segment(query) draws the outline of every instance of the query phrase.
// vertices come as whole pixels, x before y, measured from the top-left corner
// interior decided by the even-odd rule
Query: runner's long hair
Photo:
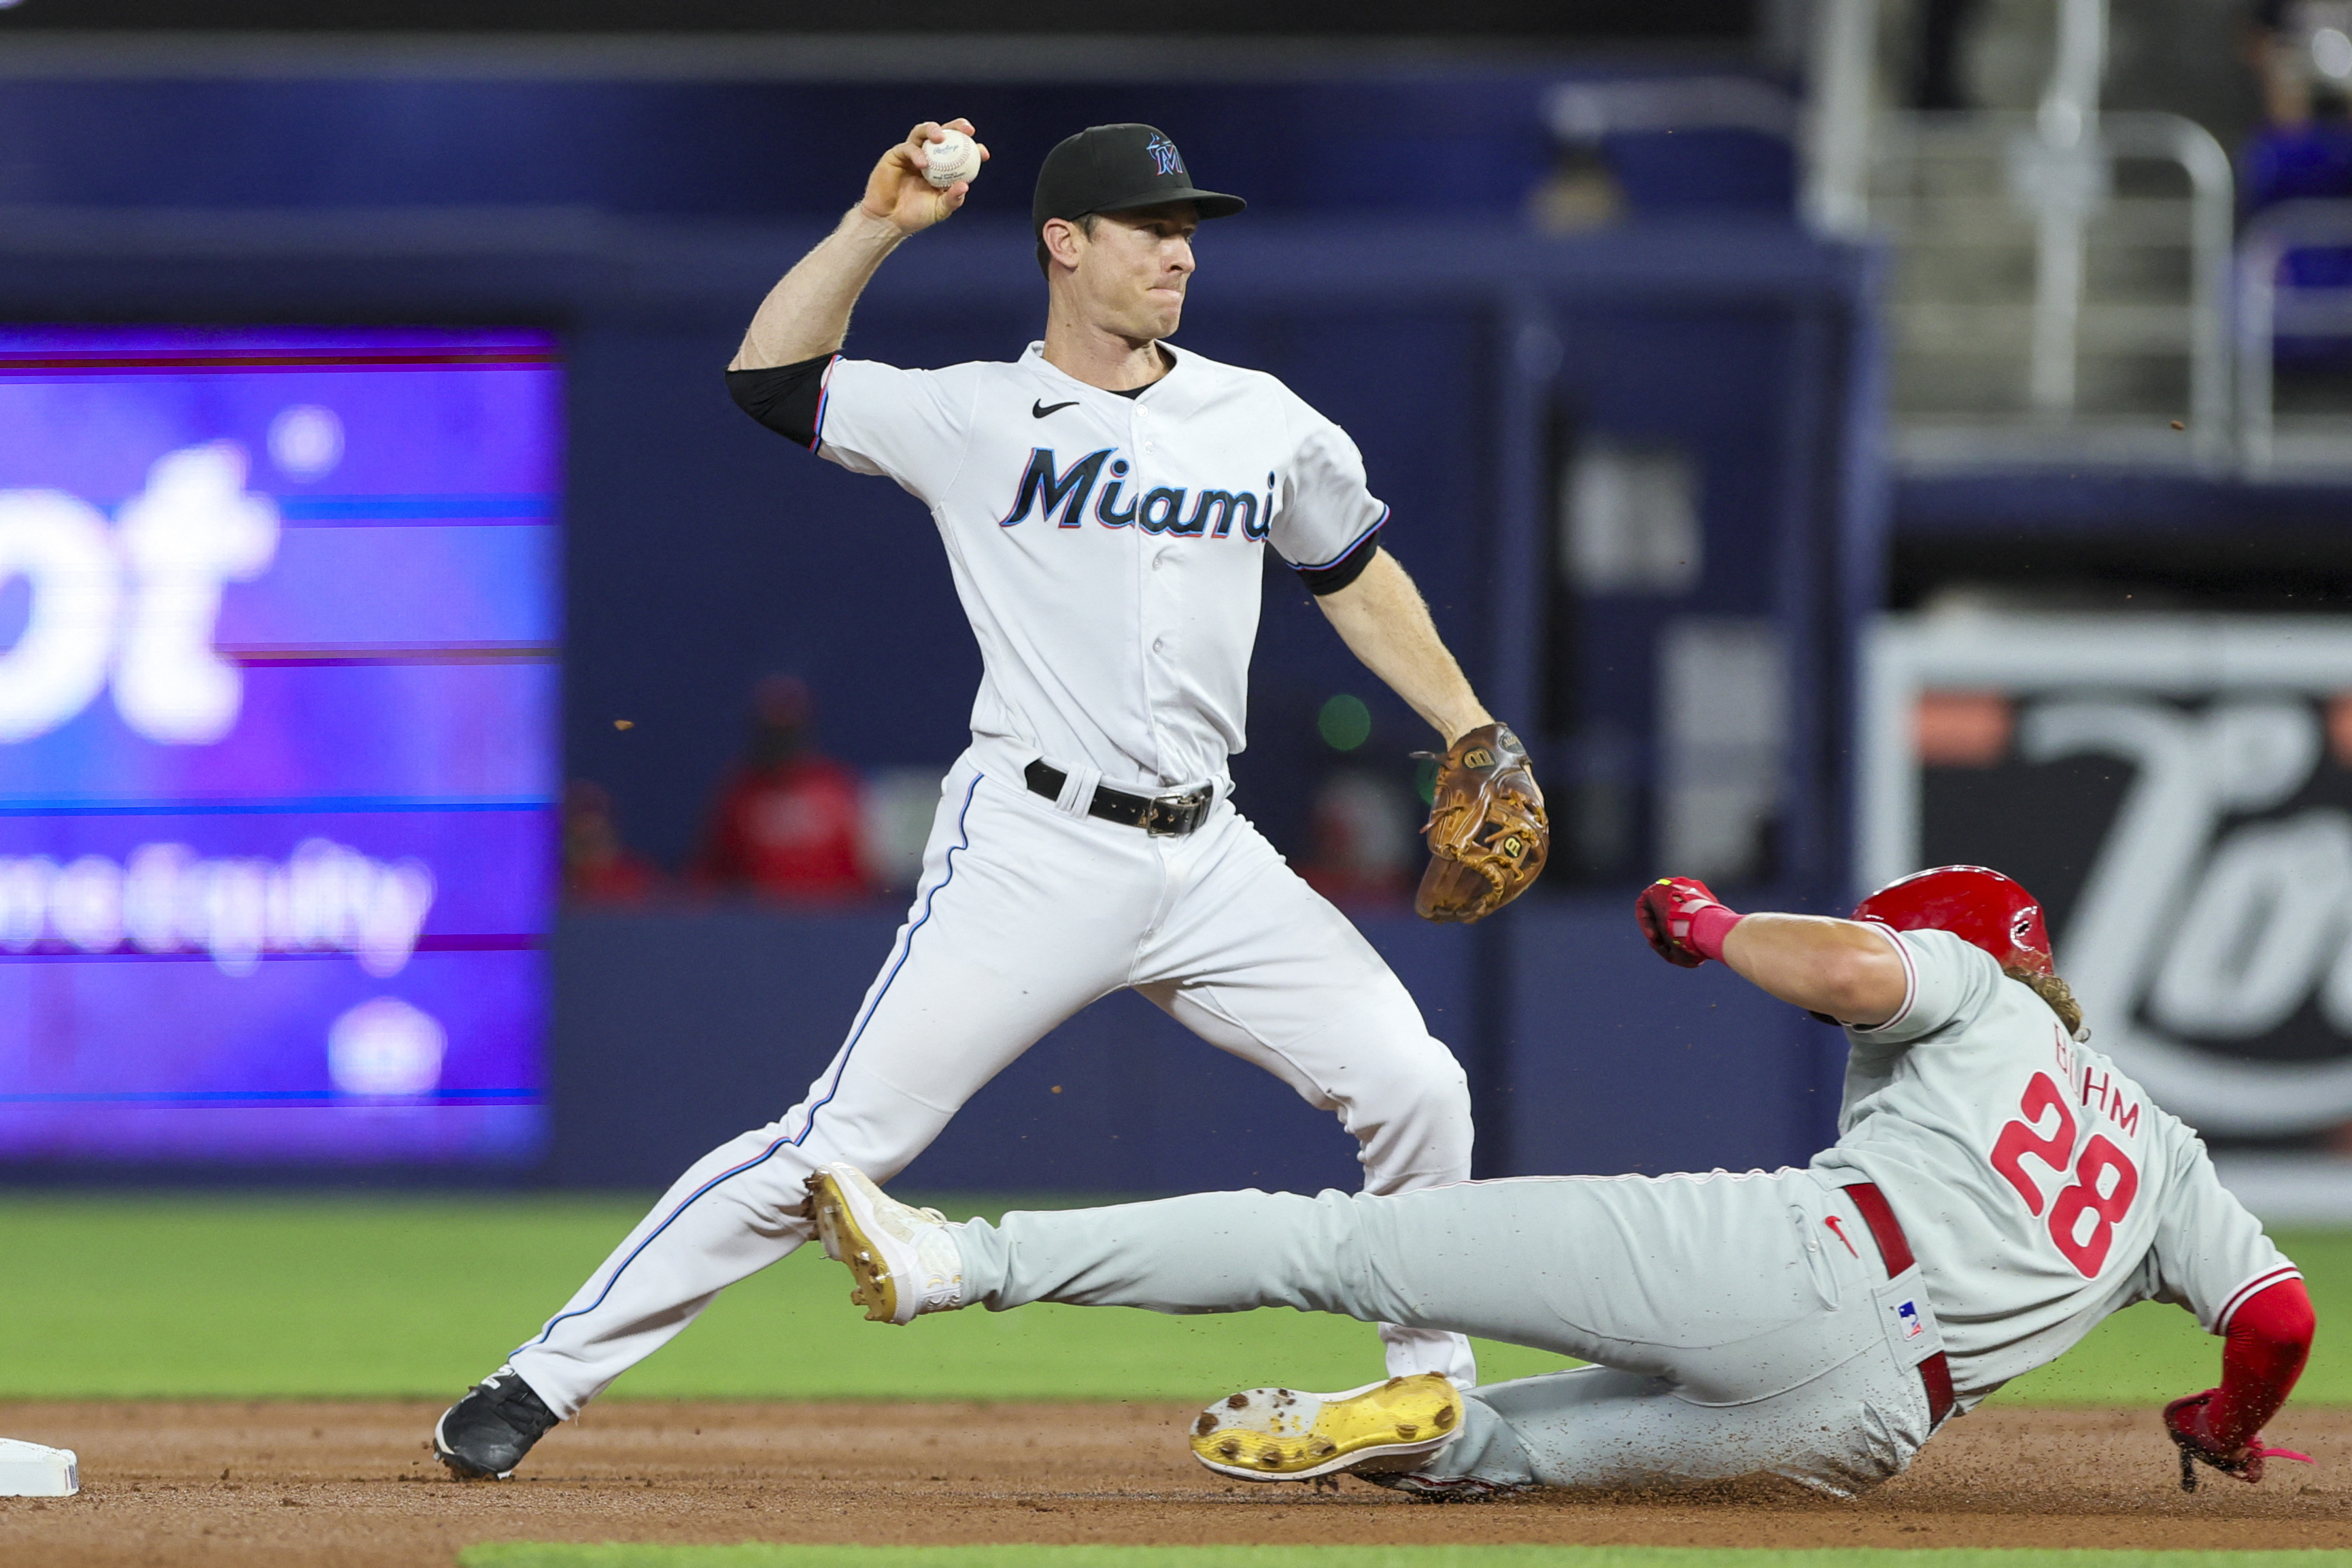
[[[2070,1036],[2078,1041],[2084,1038],[2082,1007],[2065,981],[2054,973],[2037,973],[2020,967],[2005,965],[2002,970],[2005,975],[2026,985],[2050,1006]]]

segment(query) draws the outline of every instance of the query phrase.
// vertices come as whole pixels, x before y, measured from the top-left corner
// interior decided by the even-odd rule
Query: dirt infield
[[[1697,1496],[1539,1495],[1477,1507],[1420,1506],[1353,1480],[1336,1492],[1222,1481],[1195,1468],[1180,1445],[1190,1409],[1160,1405],[607,1404],[547,1438],[514,1483],[461,1485],[444,1479],[423,1441],[436,1408],[414,1403],[23,1404],[0,1405],[0,1433],[77,1448],[86,1491],[68,1500],[0,1500],[0,1562],[61,1568],[141,1563],[446,1568],[461,1545],[496,1540],[885,1542],[1558,1542],[1786,1546],[1826,1545],[2240,1548],[2340,1546],[2352,1540],[2352,1409],[2291,1410],[2272,1436],[2314,1453],[2316,1468],[2280,1464],[2262,1489],[2210,1480],[2193,1497],[2179,1492],[2170,1452],[2147,1412],[1986,1411],[1955,1423],[1906,1475],[1863,1500],[1839,1503],[1773,1483]]]

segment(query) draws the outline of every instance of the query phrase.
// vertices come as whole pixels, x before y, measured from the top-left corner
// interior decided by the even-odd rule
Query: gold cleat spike
[[[1233,1394],[1204,1410],[1193,1425],[1190,1444],[1198,1461],[1214,1471],[1241,1479],[1307,1480],[1382,1459],[1409,1458],[1434,1452],[1457,1436],[1463,1412],[1459,1392],[1443,1376],[1434,1373],[1398,1378],[1343,1394],[1321,1395],[1282,1389],[1258,1389]]]

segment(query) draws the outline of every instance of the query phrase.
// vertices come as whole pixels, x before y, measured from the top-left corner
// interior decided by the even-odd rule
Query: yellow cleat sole
[[[1323,1398],[1283,1389],[1259,1389],[1234,1394],[1203,1411],[1194,1424],[1189,1445],[1202,1465],[1224,1476],[1255,1480],[1306,1480],[1386,1458],[1407,1459],[1436,1451],[1457,1436],[1462,1418],[1461,1394],[1445,1377],[1433,1373],[1392,1379],[1344,1398]]]
[[[865,1308],[866,1321],[891,1323],[897,1322],[898,1299],[893,1277],[879,1260],[879,1250],[860,1229],[833,1175],[821,1173],[810,1179],[810,1212],[827,1256],[849,1268],[856,1282],[849,1298],[852,1303]]]

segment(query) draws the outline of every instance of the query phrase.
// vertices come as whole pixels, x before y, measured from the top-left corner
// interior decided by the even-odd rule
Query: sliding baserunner
[[[2084,1040],[2079,1006],[2054,970],[2039,906],[2015,881],[1979,868],[1953,867],[1906,878],[1865,900],[1852,921],[1731,911],[1697,881],[1671,878],[1644,889],[1636,912],[1654,950],[1685,967],[1717,959],[1774,996],[1845,1023],[1851,1048],[1838,1142],[1801,1170],[1480,1182],[1385,1195],[1225,1194],[952,1225],[890,1200],[854,1168],[830,1164],[811,1180],[812,1209],[829,1253],[850,1263],[869,1315],[903,1322],[920,1311],[1046,1300],[1192,1313],[1282,1306],[1489,1337],[1582,1358],[1591,1367],[1458,1392],[1439,1377],[1402,1377],[1343,1395],[1251,1389],[1204,1410],[1191,1442],[1200,1462],[1230,1477],[1300,1480],[1346,1470],[1424,1498],[1476,1499],[1540,1486],[1629,1486],[1773,1473],[1843,1496],[1895,1476],[1946,1419],[2066,1351],[2112,1311],[2147,1299],[2181,1304],[2225,1342],[2220,1385],[2169,1404],[2161,1415],[2192,1489],[2199,1463],[2251,1483],[2273,1457],[2259,1430],[2282,1405],[2307,1357],[2314,1316],[2299,1272],[2220,1183],[2200,1140]]]

